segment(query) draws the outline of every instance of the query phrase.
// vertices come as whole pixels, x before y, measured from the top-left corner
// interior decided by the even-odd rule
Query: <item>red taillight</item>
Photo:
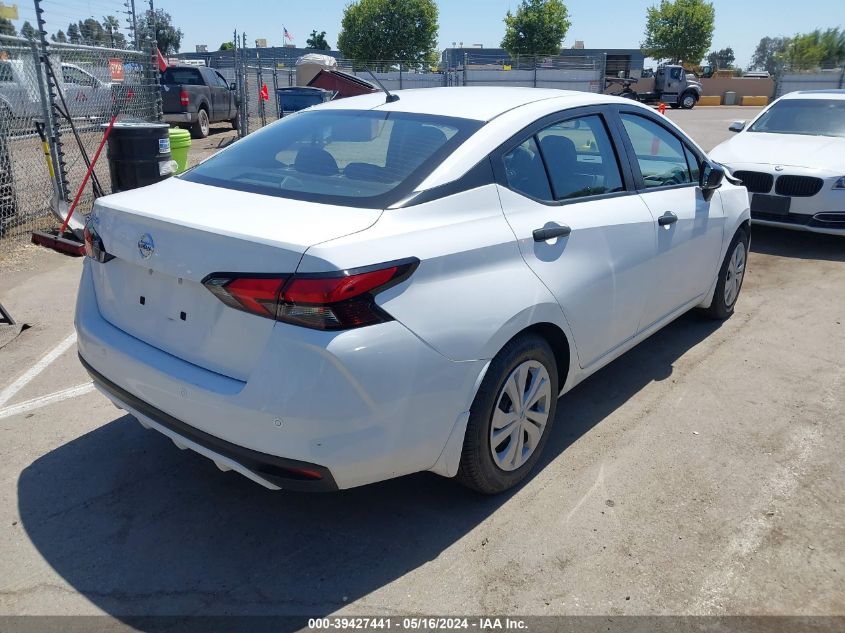
[[[85,255],[92,258],[94,257],[93,246],[93,236],[87,225],[85,225],[83,233],[84,243]]]
[[[180,103],[182,107],[187,107],[189,104],[189,95],[187,91],[183,89],[180,92],[179,99],[180,97]]]
[[[211,274],[203,281],[204,285],[223,302],[231,307],[264,317],[319,330],[336,330],[353,328],[391,320],[391,316],[376,305],[374,298],[376,294],[406,279],[418,264],[418,259],[390,263],[378,268],[371,268],[325,274],[273,275],[231,274]]]

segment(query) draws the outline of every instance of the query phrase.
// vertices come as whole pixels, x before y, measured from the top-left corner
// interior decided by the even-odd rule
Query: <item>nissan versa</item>
[[[749,241],[749,195],[668,119],[628,99],[586,93],[514,88],[435,88],[403,91],[397,100],[374,94],[328,102],[283,119],[243,139],[179,177],[98,200],[86,227],[86,256],[76,314],[80,357],[101,392],[148,427],[267,487],[315,490],[342,489],[428,469],[488,494],[508,489],[524,479],[539,459],[555,421],[558,396],[689,309],[698,307],[719,320],[731,316],[742,284]]]

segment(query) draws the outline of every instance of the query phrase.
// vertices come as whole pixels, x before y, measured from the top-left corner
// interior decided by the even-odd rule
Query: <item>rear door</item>
[[[619,112],[619,120],[630,161],[641,197],[650,210],[655,220],[653,227],[657,243],[657,253],[651,275],[653,280],[641,327],[644,329],[703,296],[709,290],[715,275],[721,250],[724,227],[724,215],[718,194],[706,202],[699,186],[700,165],[703,158],[692,145],[664,123],[659,116],[640,110],[627,110],[623,108]]]
[[[647,299],[652,281],[648,274],[656,248],[652,214],[635,190],[630,170],[614,146],[605,112],[599,108],[579,108],[541,120],[515,137],[492,157],[504,213],[515,233],[524,259],[558,300],[573,331],[580,364],[586,368],[635,334]]]

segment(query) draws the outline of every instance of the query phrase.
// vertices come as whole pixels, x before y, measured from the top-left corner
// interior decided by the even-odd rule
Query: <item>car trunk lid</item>
[[[308,246],[371,227],[381,214],[379,210],[338,207],[223,189],[173,178],[156,185],[98,199],[91,222],[112,260],[92,266],[98,305],[102,316],[115,326],[146,343],[199,366],[241,380],[246,380],[264,348],[276,322],[223,305],[201,282],[212,273],[293,274]]]

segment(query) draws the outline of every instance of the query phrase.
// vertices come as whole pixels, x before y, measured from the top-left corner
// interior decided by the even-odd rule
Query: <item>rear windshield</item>
[[[845,100],[823,99],[786,99],[776,103],[767,111],[749,128],[749,132],[761,132],[806,135],[844,137],[845,133]]]
[[[168,84],[199,85],[205,85],[198,70],[194,68],[176,68],[170,67],[163,74],[163,83]]]
[[[411,192],[439,162],[481,126],[481,122],[465,119],[395,112],[344,110],[315,110],[293,114],[248,136],[228,149],[202,163],[182,176],[186,180],[225,188],[311,201],[384,209]]]

